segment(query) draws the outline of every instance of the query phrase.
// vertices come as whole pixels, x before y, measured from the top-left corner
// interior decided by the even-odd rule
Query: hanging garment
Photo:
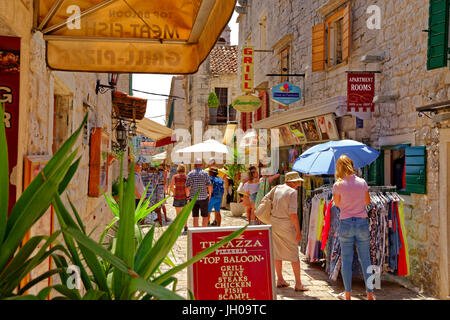
[[[405,246],[400,219],[398,207],[398,202],[394,202],[394,208],[396,215],[398,223],[398,227],[399,239],[400,239],[399,244],[400,244],[398,260],[397,273],[397,275],[402,276],[406,275],[407,273],[406,255],[405,250]]]
[[[403,201],[400,201],[398,206],[401,226],[404,245],[405,252],[406,268],[406,272],[405,276],[409,276],[410,274],[410,270],[409,253],[407,239],[407,231],[405,227],[404,207],[404,205]]]
[[[322,245],[321,250],[325,250],[326,248],[327,240],[329,235],[331,215],[331,208],[333,204],[333,201],[329,201],[329,202],[326,207],[325,212],[325,216],[324,227],[322,233]]]
[[[319,198],[315,196],[312,200],[312,204],[309,224],[308,239],[308,241],[306,251],[306,257],[310,262],[314,261],[314,253],[316,238],[316,234],[317,222],[319,211]]]
[[[320,241],[322,237],[322,233],[324,220],[324,212],[326,208],[326,202],[324,199],[320,199],[320,204],[319,208],[317,224],[316,233],[316,238],[319,242]]]
[[[300,249],[303,254],[306,254],[306,250],[308,239],[309,219],[311,211],[311,206],[312,202],[310,197],[305,202],[304,204],[302,216],[303,216],[302,221],[301,229],[302,235],[302,239],[300,243]]]

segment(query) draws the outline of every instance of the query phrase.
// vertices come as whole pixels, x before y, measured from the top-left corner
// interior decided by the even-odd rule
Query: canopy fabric
[[[112,104],[117,116],[121,118],[126,118],[136,120],[142,120],[145,116],[147,104],[147,99],[140,98],[131,96],[125,93],[117,91],[113,91]]]
[[[49,67],[57,70],[99,72],[156,73],[171,74],[187,74],[196,72],[199,66],[207,57],[232,15],[237,0],[176,0],[154,1],[131,0],[36,0],[37,18],[35,27],[42,32],[47,43],[47,61]]]
[[[158,123],[147,118],[143,118],[141,121],[137,121],[137,133],[141,134],[155,141],[157,141],[172,136],[174,132],[172,129],[168,128],[165,126]]]
[[[162,161],[166,159],[167,157],[167,153],[166,151],[161,153],[160,153],[153,156],[152,157],[152,161]]]
[[[232,142],[233,137],[237,127],[237,124],[227,124],[225,131],[224,137],[222,143],[226,145],[230,145]]]
[[[177,150],[176,152],[179,153],[187,153],[206,152],[210,152],[223,153],[227,154],[228,152],[228,147],[225,145],[215,140],[211,139],[204,142],[193,145],[192,146]]]
[[[325,174],[330,175],[335,173],[336,162],[341,155],[347,155],[353,162],[355,168],[360,168],[370,164],[378,158],[379,152],[362,143],[352,140],[342,140],[338,141],[332,141],[314,146],[302,153],[293,165],[293,170],[312,175],[318,175]]]

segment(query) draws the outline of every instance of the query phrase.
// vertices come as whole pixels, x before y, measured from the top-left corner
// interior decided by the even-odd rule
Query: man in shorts
[[[220,212],[223,194],[224,194],[224,181],[218,177],[218,169],[212,166],[209,171],[210,179],[212,187],[212,195],[209,202],[208,211],[208,216],[211,215],[213,208],[215,213],[215,218],[211,226],[221,226],[221,216]],[[209,223],[209,216],[208,221]]]
[[[193,221],[193,226],[198,228],[199,224],[199,211],[201,212],[202,220],[202,227],[207,227],[208,223],[208,208],[209,200],[211,197],[212,192],[212,188],[209,176],[207,172],[202,169],[203,165],[203,161],[201,158],[197,158],[194,163],[194,169],[187,175],[186,186],[186,192],[190,200],[194,197],[198,190],[199,194],[195,204],[192,211]]]

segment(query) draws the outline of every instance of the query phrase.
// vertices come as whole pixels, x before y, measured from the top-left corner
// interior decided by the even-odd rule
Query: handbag
[[[271,224],[271,215],[273,198],[275,191],[277,187],[275,187],[269,192],[268,197],[263,198],[263,199],[260,205],[256,208],[255,213],[256,217],[262,222],[265,224]]]

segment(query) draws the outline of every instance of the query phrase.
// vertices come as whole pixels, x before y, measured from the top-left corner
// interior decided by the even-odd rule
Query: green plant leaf
[[[135,251],[134,227],[135,207],[135,181],[134,164],[133,162],[129,175],[127,187],[123,198],[123,202],[120,207],[120,213],[119,228],[117,234],[117,245],[115,255],[129,265],[131,269],[133,268]],[[113,279],[113,291],[116,298],[121,297],[121,299],[129,299],[129,283],[131,279],[125,274],[121,272],[114,272]]]
[[[181,211],[151,249],[142,260],[142,264],[135,271],[145,279],[148,279],[155,271],[163,261],[173,246],[181,232],[182,228],[183,228],[196,201],[199,191],[193,198]]]
[[[21,295],[19,296],[15,296],[6,298],[5,300],[40,300],[39,297],[32,295]]]
[[[52,289],[52,287],[50,286],[48,287],[46,287],[39,291],[38,295],[36,296],[40,299],[38,300],[45,300],[49,295]]]
[[[64,228],[62,232],[71,236],[78,242],[102,258],[107,261],[126,274],[137,278],[137,274],[122,260],[104,248],[96,242],[85,235],[78,230],[73,228]]]
[[[82,300],[102,300],[106,298],[107,296],[105,292],[97,290],[91,289],[90,291],[89,289],[83,297]]]
[[[69,197],[68,195],[67,197],[68,201],[72,209],[72,213],[73,212],[78,223],[78,225],[83,233],[86,234],[86,231],[83,223],[80,216],[79,215],[75,207]]]
[[[71,259],[73,264],[77,265],[80,269],[80,274],[82,281],[84,285],[87,290],[92,289],[92,285],[86,270],[82,262],[77,250],[74,240],[69,236],[63,232],[63,237],[70,254]],[[53,199],[53,206],[55,210],[56,215],[61,228],[66,228],[69,226],[71,226],[78,229],[69,213],[62,203],[61,198],[60,200],[59,196]]]
[[[7,231],[0,255],[0,271],[4,267],[17,249],[26,233],[31,227],[47,210],[53,198],[57,193],[58,185],[65,175],[71,164],[75,156],[77,151],[75,151],[66,159],[60,165],[54,175],[45,177],[40,173],[31,183],[30,186],[33,185],[37,186],[35,192],[30,194],[31,189],[27,188],[17,202],[11,212],[10,217],[7,222]]]
[[[81,300],[81,297],[78,291],[79,290],[74,290],[70,289],[66,286],[64,285],[58,284],[51,287],[54,289],[71,300]]]
[[[131,280],[130,285],[132,291],[138,291],[145,292],[160,299],[167,300],[184,300],[184,298],[162,286],[155,284],[144,279],[139,277],[140,278],[135,278]]]
[[[105,228],[100,237],[99,242],[101,244],[105,243],[104,242],[104,239],[109,230],[114,226],[117,221],[119,221],[119,217],[117,215],[116,218],[115,216],[106,228]]]
[[[5,103],[0,102],[0,165],[0,190],[2,190],[0,193],[0,245],[3,241],[6,233],[9,199],[9,175],[8,152],[7,143],[4,122],[4,113]]]
[[[56,274],[64,272],[64,269],[56,268],[58,269],[53,269],[46,272],[35,278],[29,282],[22,288],[18,291],[18,294],[22,295],[23,294],[28,290],[41,281],[46,279]]]
[[[214,245],[206,249],[199,253],[188,261],[176,267],[171,269],[154,280],[155,283],[161,283],[169,278],[176,273],[182,270],[192,264],[198,261],[208,255],[212,253],[221,247],[241,234],[247,229],[247,225],[242,228],[232,233]]]
[[[69,184],[77,170],[79,166],[81,159],[81,157],[79,157],[70,167],[65,176],[60,184],[58,188],[58,193],[61,195],[65,190]]]
[[[135,265],[135,270],[138,270],[142,260],[147,253],[151,250],[153,244],[154,236],[155,229],[156,225],[153,225],[151,229],[149,230],[140,244],[137,251],[135,255],[135,262],[134,267]]]

